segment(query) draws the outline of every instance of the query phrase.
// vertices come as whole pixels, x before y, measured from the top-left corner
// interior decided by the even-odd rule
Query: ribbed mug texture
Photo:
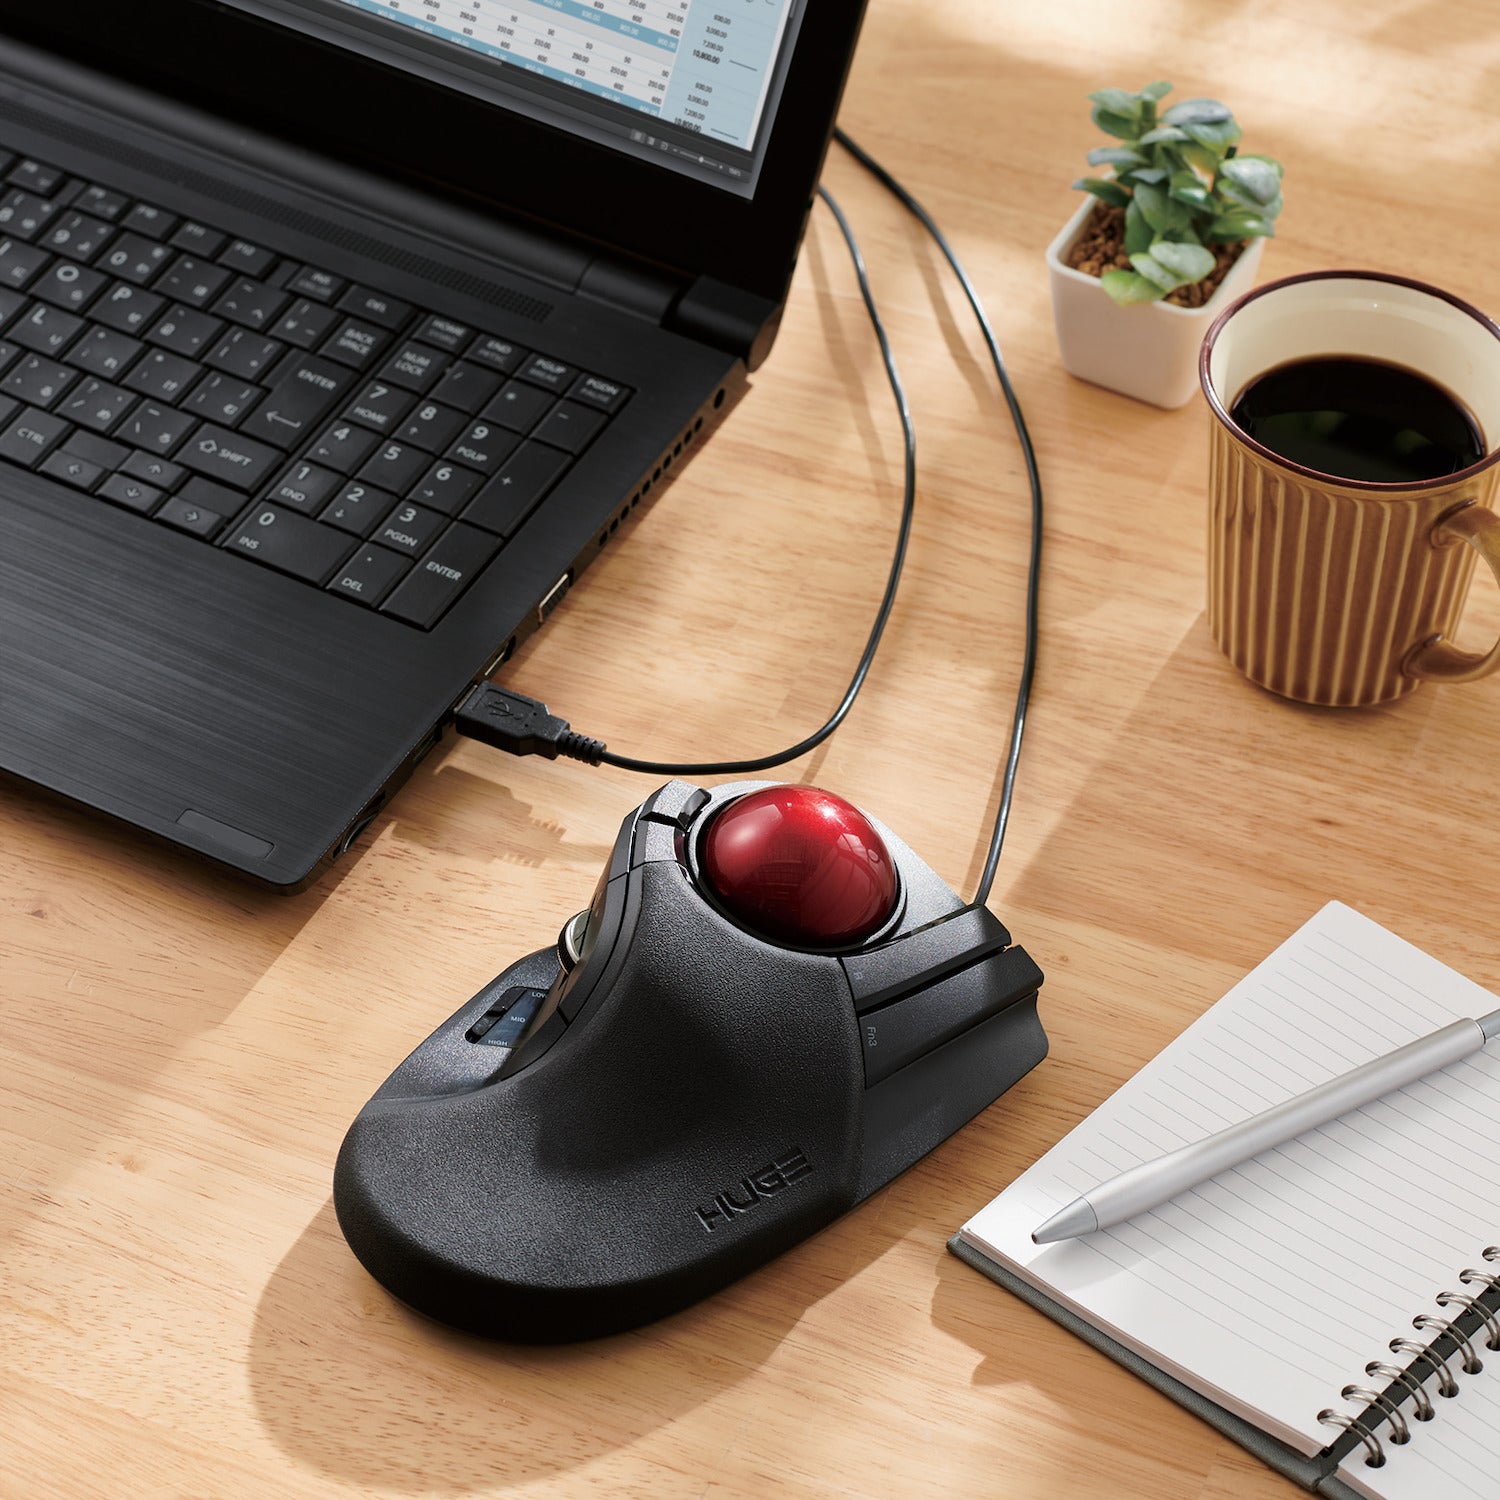
[[[1463,542],[1431,540],[1436,522],[1468,501],[1490,505],[1500,472],[1493,466],[1447,487],[1384,493],[1342,485],[1333,477],[1305,478],[1251,450],[1220,421],[1211,417],[1208,560],[1208,612],[1211,631],[1222,652],[1252,681],[1284,697],[1327,706],[1375,705],[1402,697],[1420,684],[1401,670],[1410,650],[1438,634],[1452,636],[1473,574],[1476,552]]]

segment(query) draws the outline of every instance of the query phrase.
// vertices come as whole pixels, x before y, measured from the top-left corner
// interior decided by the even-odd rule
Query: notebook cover
[[[1312,1459],[1304,1456],[1175,1378],[990,1258],[956,1233],[946,1244],[955,1256],[1002,1286],[1211,1425],[1283,1475],[1331,1500],[1364,1500],[1334,1473],[1338,1460],[1330,1449]]]

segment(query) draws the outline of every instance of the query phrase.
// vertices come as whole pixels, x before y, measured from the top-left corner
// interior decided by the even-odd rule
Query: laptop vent
[[[457,292],[485,301],[490,305],[535,322],[544,321],[554,309],[552,304],[414,253],[410,253],[212,176],[110,139],[92,131],[39,114],[14,101],[0,97],[0,116],[32,127],[77,146],[305,234]]]

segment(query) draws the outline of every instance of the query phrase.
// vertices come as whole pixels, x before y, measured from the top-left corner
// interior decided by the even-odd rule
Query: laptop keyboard
[[[431,628],[629,398],[619,383],[453,320],[28,157],[0,150],[0,460],[45,474],[98,503],[111,504],[415,628]]]

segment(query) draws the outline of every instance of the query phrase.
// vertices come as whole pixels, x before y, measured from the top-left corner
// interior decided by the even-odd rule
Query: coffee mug
[[[1500,479],[1500,327],[1473,307],[1435,288],[1408,279],[1371,272],[1332,271],[1289,277],[1252,290],[1226,310],[1207,332],[1200,356],[1200,378],[1211,412],[1207,615],[1216,644],[1250,681],[1288,698],[1328,706],[1374,705],[1400,698],[1426,681],[1473,681],[1500,667],[1500,640],[1485,654],[1459,650],[1451,640],[1479,556],[1500,582],[1500,520],[1491,507]],[[1431,382],[1470,418],[1474,459],[1456,472],[1393,481],[1346,477],[1284,455],[1251,435],[1232,413],[1248,386],[1284,366],[1321,357],[1398,367]]]

